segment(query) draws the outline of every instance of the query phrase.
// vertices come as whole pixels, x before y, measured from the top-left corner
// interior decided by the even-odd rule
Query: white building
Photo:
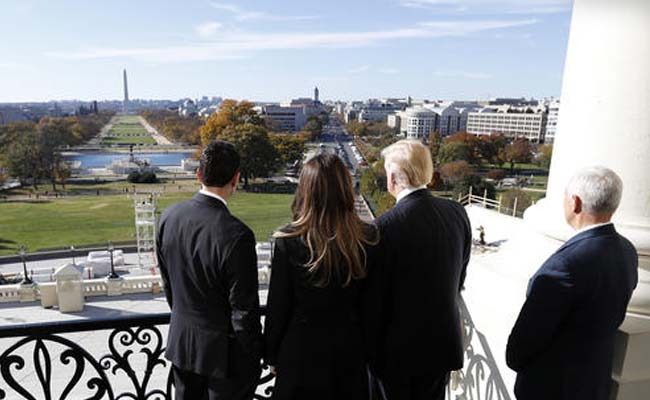
[[[293,107],[273,105],[264,105],[261,110],[261,114],[270,121],[271,128],[276,131],[283,131],[296,132],[301,130],[306,123],[307,116],[304,107],[300,106]]]
[[[468,113],[467,132],[472,134],[479,135],[501,134],[510,138],[525,138],[534,143],[540,143],[544,141],[546,126],[547,112],[545,107],[529,108],[518,108],[507,106],[499,106],[495,107],[487,107],[477,112]]]
[[[460,120],[460,114],[458,110],[450,105],[446,105],[448,106],[434,107],[429,109],[437,114],[437,119],[435,129],[443,137],[451,135],[457,133],[460,129],[459,130]]]
[[[397,114],[397,118],[391,118],[393,124],[397,120],[399,121],[400,133],[402,135],[408,139],[416,139],[427,138],[430,133],[436,130],[439,117],[434,111],[420,106],[407,108],[405,111],[402,111]]]
[[[554,143],[557,127],[560,104],[560,100],[556,100],[549,103],[548,114],[544,143],[550,144]]]
[[[186,99],[180,107],[179,105],[178,111],[179,115],[184,117],[195,116],[198,114],[198,108],[195,102],[191,99]]]

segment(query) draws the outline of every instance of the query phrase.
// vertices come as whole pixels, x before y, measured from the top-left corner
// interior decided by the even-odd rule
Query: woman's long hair
[[[350,174],[339,157],[332,154],[321,154],[314,157],[303,166],[294,200],[292,205],[293,221],[287,228],[276,233],[275,237],[301,237],[308,247],[310,258],[305,265],[314,278],[316,286],[323,287],[333,281],[342,286],[348,286],[352,280],[366,278],[366,256],[365,245],[377,244],[379,234],[372,226],[363,222],[355,211],[355,197]]]

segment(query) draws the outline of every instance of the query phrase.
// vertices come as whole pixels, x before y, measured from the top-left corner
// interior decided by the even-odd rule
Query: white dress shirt
[[[600,223],[587,226],[584,227],[576,231],[575,236],[589,230],[598,228],[604,226],[614,224],[611,222],[606,222],[604,223]]]
[[[425,189],[427,185],[423,185],[416,187],[406,188],[400,191],[397,196],[396,199],[396,203],[397,203],[404,198],[410,194],[418,190]]]
[[[199,192],[200,193],[207,196],[215,198],[222,202],[226,207],[227,205],[227,203],[225,199],[224,199],[220,196],[207,190],[203,187]]]

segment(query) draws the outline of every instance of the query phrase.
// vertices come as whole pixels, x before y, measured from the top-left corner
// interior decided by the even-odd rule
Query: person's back
[[[381,236],[381,268],[369,272],[369,282],[364,301],[364,314],[373,370],[380,380],[389,400],[420,398],[438,399],[443,398],[450,371],[460,369],[463,364],[462,332],[459,311],[459,298],[471,249],[471,229],[465,210],[460,204],[432,196],[425,186],[431,180],[432,168],[430,154],[425,146],[415,141],[401,141],[383,150],[388,181],[388,190],[397,200],[397,204],[376,220]]]
[[[376,243],[376,229],[360,221],[354,210],[354,196],[349,175],[340,159],[332,155],[321,155],[308,162],[303,168],[294,205],[294,222],[276,233],[268,301],[268,313],[265,323],[266,361],[275,368],[277,375],[273,395],[274,399],[303,399],[348,400],[365,399],[369,394],[360,314],[360,289],[364,282],[366,263],[370,267],[373,252],[372,243]],[[318,219],[310,220],[309,215],[326,202]],[[331,227],[331,233],[321,228]]]
[[[157,256],[167,298],[172,312],[165,356],[172,362],[177,399],[215,398],[250,399],[253,395],[259,375],[261,348],[261,337],[255,243],[253,232],[228,211],[225,199],[231,195],[238,180],[238,157],[232,146],[224,142],[214,142],[205,149],[198,178],[203,182],[203,189],[190,200],[170,207],[161,216],[157,237]],[[234,160],[229,168],[220,168],[220,163],[227,163]],[[209,186],[216,179],[217,186]]]
[[[388,285],[389,308],[384,310],[390,323],[386,328],[386,334],[384,350],[387,373],[416,375],[424,371],[436,369],[451,371],[462,367],[463,350],[461,340],[461,326],[457,299],[464,279],[464,268],[467,264],[471,242],[468,219],[462,206],[451,201],[434,197],[425,188],[410,194],[400,201],[394,208],[378,218],[376,222],[380,230],[384,252],[384,271]]]
[[[621,186],[619,178],[610,170],[595,168],[581,171],[571,182],[591,182],[604,187],[602,197],[594,187],[586,192],[582,184],[574,195],[570,185],[565,203],[568,223],[580,231],[547,260],[530,280],[527,298],[508,341],[507,364],[518,373],[514,393],[521,399],[566,399],[603,400],[609,397],[614,340],[615,332],[624,319],[627,306],[637,281],[637,254],[632,244],[618,233],[609,221],[620,199]],[[581,203],[575,212],[569,202]],[[603,198],[595,202],[589,199],[598,196]]]

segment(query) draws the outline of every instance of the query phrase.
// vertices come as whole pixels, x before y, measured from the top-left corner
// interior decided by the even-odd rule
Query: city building
[[[510,138],[525,138],[534,143],[543,143],[545,134],[547,117],[547,111],[545,107],[514,107],[506,105],[502,106],[490,106],[478,111],[468,113],[467,132],[472,134],[479,135],[501,134]]]
[[[191,99],[185,99],[182,104],[178,107],[178,113],[179,115],[184,117],[197,116],[199,111],[195,101]]]
[[[302,106],[297,106],[293,107],[289,106],[273,105],[265,105],[261,107],[261,114],[270,122],[269,124],[272,130],[279,131],[285,131],[296,132],[301,130],[306,123],[307,116],[305,113],[305,108]]]
[[[451,105],[442,106],[429,108],[432,111],[437,115],[436,122],[435,131],[439,132],[442,137],[448,136],[457,133],[460,129],[459,130],[460,120],[460,114],[458,110]]]
[[[557,130],[558,117],[560,105],[560,100],[551,101],[548,107],[548,115],[544,143],[549,144],[553,144],[555,139],[555,135]]]
[[[432,110],[419,106],[414,107],[410,107],[405,110],[389,116],[388,121],[389,126],[394,127],[399,127],[400,136],[401,135],[408,139],[418,139],[427,138],[431,132],[436,131],[436,127],[438,126],[439,115]]]
[[[398,104],[384,100],[378,100],[372,99],[362,104],[356,111],[356,118],[357,122],[386,122],[389,115],[405,109],[405,104]]]

